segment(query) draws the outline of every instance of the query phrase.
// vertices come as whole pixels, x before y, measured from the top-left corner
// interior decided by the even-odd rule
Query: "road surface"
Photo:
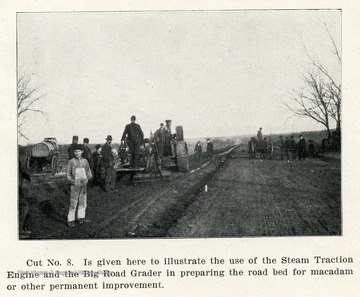
[[[169,237],[237,237],[323,235],[341,235],[341,179],[339,159],[313,159],[287,162],[279,160],[250,160],[239,149],[234,156],[226,155],[216,157],[206,165],[190,174],[172,173],[169,179],[138,183],[134,186],[128,186],[124,179],[117,183],[118,193],[105,193],[96,187],[90,188],[88,194],[87,218],[91,219],[90,223],[76,226],[73,230],[67,227],[66,222],[69,199],[68,186],[62,182],[57,185],[38,185],[30,198],[30,217],[27,222],[28,227],[32,232],[30,239],[62,239],[111,238],[115,239],[128,238]],[[207,184],[208,191],[204,192]]]

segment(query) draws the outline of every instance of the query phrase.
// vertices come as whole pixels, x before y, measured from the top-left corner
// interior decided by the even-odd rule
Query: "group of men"
[[[200,142],[201,141],[197,141],[197,142],[194,148],[195,153],[196,157],[196,159],[200,165],[202,158],[202,146]],[[214,148],[213,144],[209,138],[207,140],[207,150],[208,156],[211,156],[213,154],[213,150]]]
[[[114,167],[117,154],[116,148],[112,148],[112,136],[108,134],[105,145],[95,145],[95,152],[90,151],[88,138],[83,138],[83,144],[78,144],[79,136],[73,136],[72,143],[68,149],[69,161],[67,167],[67,172],[66,176],[71,185],[70,198],[70,205],[67,220],[69,228],[74,228],[76,220],[76,208],[77,210],[77,221],[81,224],[91,221],[85,218],[86,214],[87,198],[87,187],[90,179],[94,185],[99,185],[106,192],[118,192],[115,188],[116,182],[116,171]],[[133,114],[130,119],[130,123],[126,125],[121,140],[121,146],[126,141],[131,154],[131,166],[137,169],[140,155],[140,147],[144,142],[144,135],[139,124],[135,123],[136,118]]]
[[[304,160],[307,156],[307,144],[302,134],[299,135],[299,140],[297,143],[293,135],[289,136],[291,137],[286,136],[284,141],[284,139],[282,135],[279,136],[279,138],[281,159],[289,160],[291,159],[295,160],[298,156],[299,160]],[[262,137],[262,127],[260,127],[257,133],[257,139],[259,142],[263,142],[267,143],[267,139]],[[313,144],[311,143],[310,142],[309,149],[309,153],[313,152],[314,148]]]
[[[281,159],[285,159],[288,160],[293,159],[294,161],[297,157],[298,154],[299,161],[300,160],[304,160],[307,156],[307,146],[306,141],[303,136],[303,135],[299,134],[299,140],[297,143],[293,135],[289,137],[285,137],[285,141],[282,135],[279,136],[280,147]]]

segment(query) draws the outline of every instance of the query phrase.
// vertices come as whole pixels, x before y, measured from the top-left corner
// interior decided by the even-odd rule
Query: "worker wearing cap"
[[[122,145],[126,138],[128,142],[130,150],[131,156],[131,165],[133,168],[137,168],[138,166],[139,161],[140,157],[140,147],[144,142],[144,135],[142,130],[139,124],[135,123],[136,119],[136,118],[133,114],[130,119],[131,123],[126,125],[121,139],[121,141]]]
[[[89,222],[91,221],[85,218],[86,213],[87,201],[87,185],[88,181],[92,178],[92,174],[87,160],[81,157],[84,149],[84,148],[81,144],[74,145],[74,151],[75,157],[68,161],[66,177],[71,184],[70,201],[69,209],[67,219],[68,225],[71,229],[75,227],[76,211],[77,213],[77,218],[80,224]]]
[[[79,137],[75,135],[74,135],[72,139],[72,144],[69,146],[68,151],[68,156],[69,160],[73,159],[75,156],[74,152],[75,148],[75,147],[78,143]]]
[[[91,151],[88,145],[89,145],[89,140],[88,138],[84,138],[83,141],[84,150],[82,154],[82,158],[86,159],[88,161],[90,168],[93,174],[93,167],[94,167],[92,155]]]
[[[210,157],[213,153],[213,144],[209,138],[207,140],[207,152]]]
[[[165,130],[163,122],[162,124],[161,122],[160,127],[154,134],[155,142],[157,146],[158,152],[159,157],[162,158],[163,156],[165,144]]]
[[[114,161],[114,157],[112,153],[112,149],[111,145],[112,141],[112,136],[108,135],[106,139],[106,143],[102,146],[101,151],[102,156],[101,161],[101,174],[104,178],[105,179],[103,188],[105,192],[110,192],[115,191],[116,177],[116,172],[114,167],[115,163]]]
[[[196,155],[196,159],[199,166],[200,165],[202,160],[202,147],[200,141],[197,141],[197,142],[194,148],[194,149]]]
[[[260,127],[257,133],[257,138],[259,142],[262,142],[263,138],[262,137],[262,127]]]
[[[100,144],[98,144],[95,146],[95,150],[92,154],[93,166],[93,184],[96,185],[101,185],[101,169],[100,171],[102,155],[101,154],[101,148],[102,148]]]

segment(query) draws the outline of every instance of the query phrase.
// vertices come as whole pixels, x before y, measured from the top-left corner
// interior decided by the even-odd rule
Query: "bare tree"
[[[289,94],[290,102],[285,104],[287,108],[293,115],[301,117],[308,117],[323,125],[327,131],[329,140],[332,136],[331,127],[332,120],[336,122],[336,130],[339,136],[341,132],[341,84],[336,80],[334,75],[328,70],[329,68],[311,56],[308,52],[306,47],[304,46],[306,54],[311,64],[311,68],[303,77],[304,85],[296,90],[292,90]],[[333,47],[332,52],[335,56],[340,66],[341,66],[341,55],[332,35],[330,33],[326,24],[324,24],[327,34],[331,41]]]
[[[31,87],[31,76],[24,77],[26,76],[21,75],[18,79],[17,86],[17,99],[18,121],[18,132],[20,136],[28,140],[22,131],[23,125],[26,121],[28,115],[33,114],[40,114],[46,118],[46,115],[39,104],[41,100],[45,97],[45,94],[41,95],[38,95],[38,89],[35,87]]]
[[[324,65],[317,61],[306,51],[306,53],[314,68],[320,71],[325,77],[327,81],[326,88],[327,93],[330,98],[330,105],[329,112],[331,117],[336,123],[336,129],[340,134],[341,130],[341,95],[342,97],[341,88],[341,83],[336,81],[334,77],[330,72]],[[338,48],[326,24],[324,26],[330,39],[332,43],[332,48],[333,46],[332,52],[336,58],[339,65],[341,66],[342,59]]]
[[[294,90],[288,94],[291,100],[291,104],[285,104],[289,111],[290,111],[296,116],[303,117],[307,117],[312,119],[321,124],[326,128],[329,137],[331,137],[330,121],[331,115],[330,109],[332,111],[331,103],[331,99],[328,94],[327,89],[327,85],[323,77],[319,71],[315,72],[309,72],[303,76],[304,86],[297,90]]]

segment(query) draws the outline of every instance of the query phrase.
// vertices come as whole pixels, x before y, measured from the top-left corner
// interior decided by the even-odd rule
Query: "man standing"
[[[75,135],[74,135],[72,139],[72,144],[69,146],[68,151],[68,156],[69,160],[73,159],[75,156],[74,152],[75,150],[76,145],[77,147],[79,137]]]
[[[102,155],[101,162],[101,176],[105,176],[105,180],[104,191],[106,192],[110,192],[115,191],[116,177],[116,172],[114,166],[115,165],[114,158],[112,153],[112,149],[111,145],[112,141],[112,136],[108,135],[106,139],[106,143],[102,146],[101,151]]]
[[[315,147],[314,143],[310,138],[309,142],[309,146],[308,150],[309,148],[309,153],[310,157],[314,158],[315,156]]]
[[[84,138],[83,140],[83,144],[84,150],[82,156],[82,158],[86,159],[88,161],[90,168],[93,174],[93,160],[92,156],[91,151],[88,145],[89,145],[89,140],[88,138]]]
[[[209,138],[207,140],[207,152],[209,156],[211,156],[213,152],[213,144]]]
[[[304,136],[300,135],[300,139],[298,143],[298,152],[299,160],[305,160],[307,150],[306,149],[306,140],[302,137]]]
[[[297,147],[296,142],[293,135],[290,138],[290,151],[292,155],[292,159],[294,159],[295,161],[296,157],[296,153]]]
[[[283,161],[284,158],[284,142],[283,137],[281,134],[279,137],[279,144],[280,152],[280,156]]]
[[[101,185],[101,172],[100,168],[101,164],[101,157],[102,159],[101,152],[101,146],[102,145],[98,144],[95,146],[95,150],[92,154],[93,164],[94,164],[93,171],[93,184],[96,185]]]
[[[267,159],[269,158],[268,153],[269,149],[268,151],[268,142],[266,136],[263,140],[262,145],[262,159]]]
[[[201,164],[202,156],[202,147],[200,141],[198,141],[195,146],[194,150],[196,155],[196,158],[199,166]]]
[[[160,127],[154,134],[154,137],[156,145],[158,150],[158,154],[160,158],[162,158],[164,153],[165,141],[165,133],[164,124],[162,123],[161,122]]]
[[[133,168],[137,168],[138,166],[139,161],[140,157],[140,147],[144,142],[144,135],[140,125],[139,125],[135,123],[136,119],[136,118],[133,114],[130,119],[131,123],[125,126],[125,127],[121,140],[121,144],[123,144],[124,140],[127,138],[129,145],[131,156],[131,165]]]
[[[74,146],[74,151],[75,157],[69,160],[67,167],[67,171],[66,175],[67,179],[71,184],[70,203],[68,215],[67,217],[68,227],[73,228],[75,227],[76,210],[77,208],[77,218],[80,224],[89,222],[91,221],[85,218],[86,213],[87,201],[87,186],[88,181],[92,178],[92,174],[87,160],[83,159],[81,156],[83,152],[83,146],[81,145]]]
[[[287,137],[285,138],[284,147],[284,151],[285,159],[289,161],[289,157],[290,143],[289,137]]]
[[[263,138],[262,137],[262,127],[260,127],[257,133],[257,138],[259,142],[262,142]]]

